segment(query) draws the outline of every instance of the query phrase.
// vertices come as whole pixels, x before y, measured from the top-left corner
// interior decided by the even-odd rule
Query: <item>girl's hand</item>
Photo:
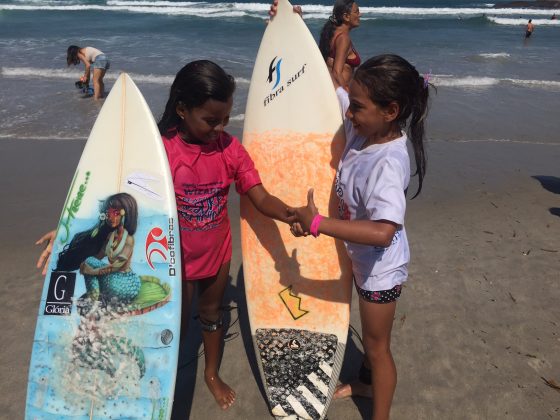
[[[39,269],[42,269],[42,275],[44,276],[50,263],[52,253],[52,249],[54,241],[56,237],[56,230],[52,230],[41,237],[35,244],[40,245],[46,242],[47,243],[45,248],[38,259],[36,267]]]
[[[270,7],[270,9],[268,13],[271,19],[275,16],[277,12],[278,0],[273,0],[273,2]],[[293,6],[293,11],[299,14],[301,18],[303,13],[301,6],[297,5]]]
[[[83,261],[80,265],[80,273],[83,275],[88,275],[92,276],[99,275],[99,270],[93,268],[86,263],[84,262]]]
[[[112,272],[113,270],[112,266],[110,265],[107,266],[102,268],[101,268],[97,270],[97,275],[106,275]]]
[[[308,236],[309,232],[304,231],[300,223],[296,222],[294,223],[292,223],[290,227],[290,230],[293,235],[293,236],[298,237],[304,236],[304,237]]]
[[[314,195],[314,189],[309,189],[307,196],[308,202],[307,206],[294,209],[295,214],[303,232],[309,232],[311,223],[313,219],[319,212],[314,202],[313,193]]]

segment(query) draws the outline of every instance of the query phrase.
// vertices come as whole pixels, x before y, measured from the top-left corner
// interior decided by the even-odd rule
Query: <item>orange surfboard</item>
[[[288,226],[265,217],[256,210],[244,196],[241,203],[241,230],[244,277],[251,330],[263,383],[272,414],[276,417],[296,416],[307,419],[324,419],[337,382],[348,334],[351,287],[351,272],[343,244],[327,236],[300,238],[292,237]],[[315,41],[300,16],[294,13],[288,0],[280,0],[277,14],[267,27],[260,46],[253,72],[245,116],[243,143],[253,159],[267,189],[290,205],[306,205],[307,190],[313,186],[315,202],[322,214],[336,217],[338,200],[334,188],[335,171],[344,142],[344,136],[337,136],[342,123],[341,113],[330,76]]]

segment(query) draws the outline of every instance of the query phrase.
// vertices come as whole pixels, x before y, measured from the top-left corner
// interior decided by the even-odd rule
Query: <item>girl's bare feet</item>
[[[236,395],[234,390],[224,383],[218,375],[213,375],[205,374],[205,381],[210,391],[214,397],[219,406],[224,410],[226,410],[234,403]]]
[[[355,381],[348,384],[342,384],[338,385],[333,395],[333,399],[339,399],[351,397],[357,397],[372,398],[372,387],[359,381]]]

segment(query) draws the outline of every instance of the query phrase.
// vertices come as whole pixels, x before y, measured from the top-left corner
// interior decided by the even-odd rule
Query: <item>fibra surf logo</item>
[[[159,255],[163,259],[163,263],[167,261],[167,254],[169,247],[167,238],[162,229],[158,227],[154,227],[148,234],[146,238],[146,242],[145,247],[146,257],[148,264],[151,268],[155,270],[152,260],[154,254]]]
[[[273,86],[270,90],[274,90],[278,85],[281,79],[281,68],[282,58],[280,58],[276,63],[277,56],[272,59],[272,60],[269,65],[269,71],[267,81],[268,83],[272,83],[274,78],[273,76],[275,76],[275,81]]]
[[[275,56],[269,64],[267,82],[273,86],[263,100],[264,107],[265,107],[292,85],[301,77],[305,74],[306,63],[302,64],[300,68],[298,65],[297,70],[290,78],[289,74],[285,81],[281,83],[281,70],[282,58]],[[290,69],[290,62],[287,63]]]

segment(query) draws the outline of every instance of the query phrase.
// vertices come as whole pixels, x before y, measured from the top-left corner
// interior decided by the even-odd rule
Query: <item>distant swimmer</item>
[[[554,13],[551,18],[551,20],[557,20],[557,17],[555,13]]]
[[[532,22],[532,19],[529,19],[527,25],[526,29],[525,38],[529,38],[532,34],[534,30],[534,26]]]

